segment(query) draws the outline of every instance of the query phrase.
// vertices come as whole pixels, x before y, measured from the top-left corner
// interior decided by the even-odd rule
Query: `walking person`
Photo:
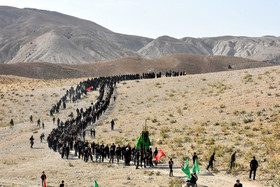
[[[136,157],[136,169],[138,169],[139,165],[140,154],[140,150],[137,150],[135,157]]]
[[[255,180],[256,172],[256,171],[258,167],[258,163],[256,159],[255,160],[255,156],[253,156],[253,160],[251,160],[250,165],[250,173],[249,177],[251,180],[252,171],[253,173],[253,180]]]
[[[157,147],[155,147],[155,149],[153,153],[153,157],[155,158],[157,156],[158,152]],[[157,166],[158,162],[159,161],[155,161],[155,166]]]
[[[111,149],[109,153],[110,154],[110,158],[109,163],[112,162],[113,164],[114,160],[115,152],[113,148],[111,146]]]
[[[111,130],[114,130],[114,127],[115,123],[113,119],[112,118],[111,125]]]
[[[45,136],[43,132],[40,136],[40,141],[42,144],[42,140],[43,140]]]
[[[215,151],[211,156],[209,161],[209,165],[207,166],[207,170],[209,170],[210,166],[213,170],[213,163],[215,160]]]
[[[34,140],[33,135],[32,135],[29,140],[30,140],[31,148],[33,148],[34,142]]]
[[[121,148],[118,144],[118,148],[117,146],[116,152],[117,164],[119,164],[119,161],[121,157]]]
[[[44,171],[43,170],[41,177],[42,183],[42,187],[46,187],[46,178],[47,178]]]
[[[193,159],[193,166],[195,164],[195,160],[199,159],[198,158],[196,152],[194,152]]]
[[[170,172],[169,175],[171,177],[173,177],[173,167],[174,161],[173,163],[172,158],[170,158],[169,165]]]
[[[231,158],[230,169],[231,171],[233,167],[235,167],[236,154],[236,150],[232,155]]]

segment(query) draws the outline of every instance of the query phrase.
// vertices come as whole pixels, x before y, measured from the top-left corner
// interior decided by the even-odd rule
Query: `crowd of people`
[[[53,118],[53,124],[56,120],[54,114],[59,112],[61,108],[66,109],[66,102],[75,102],[87,95],[90,90],[99,90],[99,95],[96,102],[92,103],[86,108],[76,109],[75,114],[75,118],[72,111],[68,119],[64,122],[57,117],[57,128],[54,128],[47,137],[48,147],[53,150],[60,153],[62,158],[68,159],[72,149],[74,151],[73,156],[83,160],[85,162],[91,161],[94,162],[104,162],[105,159],[109,159],[109,163],[115,163],[120,164],[121,159],[127,167],[132,164],[134,164],[136,168],[149,166],[152,167],[158,163],[152,161],[158,152],[157,147],[153,152],[150,147],[148,150],[133,148],[128,144],[123,146],[112,144],[108,145],[100,144],[93,141],[89,142],[85,140],[86,130],[89,125],[94,124],[107,109],[110,104],[116,85],[121,81],[130,80],[160,78],[162,73],[153,73],[134,74],[118,76],[94,78],[79,83],[76,88],[72,87],[66,91],[65,95],[50,109],[50,114]],[[252,174],[254,174],[253,179],[255,179],[256,171],[258,164],[254,157],[251,163],[250,179]],[[170,72],[165,73],[165,77],[182,76],[186,75],[186,72]],[[212,168],[215,160],[215,153],[213,153],[210,158],[207,169]],[[197,176],[194,172],[187,184],[196,184]],[[235,151],[231,158],[230,169],[232,169],[235,165],[236,153]],[[169,176],[173,177],[173,164],[172,157],[169,162],[170,173]],[[95,129],[90,129],[91,135],[95,137]],[[196,153],[193,154],[193,162],[198,159]],[[33,135],[30,139],[32,149],[34,142]],[[114,119],[111,122],[111,130],[114,130]],[[238,179],[235,186],[243,186]],[[44,137],[43,133],[40,138],[41,142]],[[116,101],[116,95],[112,98]],[[10,124],[14,124],[12,120]],[[44,175],[44,180],[47,178]]]

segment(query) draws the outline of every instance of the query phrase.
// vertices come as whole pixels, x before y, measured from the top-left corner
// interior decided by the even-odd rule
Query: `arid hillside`
[[[187,54],[177,54],[155,59],[149,59],[138,57],[127,57],[109,61],[100,62],[96,62],[88,64],[73,65],[46,63],[27,63],[5,64],[0,64],[0,75],[14,75],[24,77],[40,79],[54,79],[73,78],[93,76],[106,76],[142,73],[147,72],[160,72],[164,73],[168,71],[174,71],[185,72],[188,74],[195,74],[212,72],[227,71],[252,68],[270,66],[274,64],[244,58],[220,56],[199,55]]]
[[[67,186],[93,186],[95,179],[102,186],[166,186],[183,183],[187,180],[186,176],[181,170],[187,157],[191,157],[193,152],[197,152],[201,172],[198,176],[198,187],[217,187],[232,186],[239,178],[245,187],[279,186],[280,182],[279,163],[280,138],[279,134],[280,126],[280,66],[269,67],[191,75],[147,80],[147,79],[120,82],[114,94],[116,101],[112,101],[108,110],[94,126],[88,128],[96,128],[96,139],[91,138],[87,133],[86,140],[109,144],[113,143],[135,145],[136,141],[139,136],[146,121],[149,130],[152,148],[157,147],[162,149],[167,156],[162,158],[159,165],[154,168],[141,168],[135,171],[135,166],[127,166],[115,164],[109,164],[107,159],[102,163],[91,162],[87,163],[73,156],[72,151],[69,160],[61,159],[59,154],[49,149],[45,140],[40,144],[39,137],[41,133],[47,134],[55,127],[49,114],[49,109],[65,92],[70,86],[74,86],[83,79],[33,80],[23,78],[1,76],[0,95],[1,99],[0,158],[0,184],[4,185],[27,186],[37,186],[41,184],[40,176],[43,169],[47,175],[47,182],[49,186],[58,186],[61,180],[65,180]],[[67,103],[67,108],[54,116],[63,120],[67,119],[69,114],[77,108],[88,107],[96,98],[99,92],[95,91],[90,93],[77,103]],[[254,154],[259,163],[256,181],[249,180],[249,163]],[[207,171],[206,167],[212,151],[216,151],[216,160],[213,171]],[[229,165],[230,155],[237,150],[236,168],[229,172]],[[174,160],[174,177],[168,177],[168,168],[167,161],[171,156]],[[34,149],[30,149],[29,139],[32,134],[35,138]],[[45,129],[36,126],[36,121],[40,118],[45,124]],[[113,118],[116,123],[114,132],[110,128],[110,122]],[[12,117],[16,125],[11,129],[8,123]],[[29,123],[29,117],[32,113],[35,122]],[[16,81],[11,83],[11,78]]]

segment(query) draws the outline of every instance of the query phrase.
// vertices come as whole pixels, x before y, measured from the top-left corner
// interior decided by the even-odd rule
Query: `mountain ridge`
[[[243,57],[276,64],[280,64],[280,37],[266,35],[262,37],[230,36],[204,37],[200,38],[186,37],[179,39],[169,36],[161,36],[155,39],[140,36],[136,36],[116,33],[91,21],[53,11],[30,8],[21,9],[12,7],[0,6],[0,63],[35,62],[44,62],[68,64],[84,64],[94,62],[111,60],[129,56],[136,56],[146,58],[159,58],[173,54],[187,53],[205,55],[217,55]]]

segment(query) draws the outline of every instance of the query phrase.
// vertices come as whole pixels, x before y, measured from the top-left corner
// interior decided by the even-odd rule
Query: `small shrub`
[[[254,121],[253,119],[249,118],[248,119],[244,119],[243,121],[246,125],[246,123],[250,123]]]
[[[231,122],[231,126],[237,126],[237,123],[235,122]]]
[[[244,128],[245,130],[249,130],[250,128],[250,126],[245,126]]]

